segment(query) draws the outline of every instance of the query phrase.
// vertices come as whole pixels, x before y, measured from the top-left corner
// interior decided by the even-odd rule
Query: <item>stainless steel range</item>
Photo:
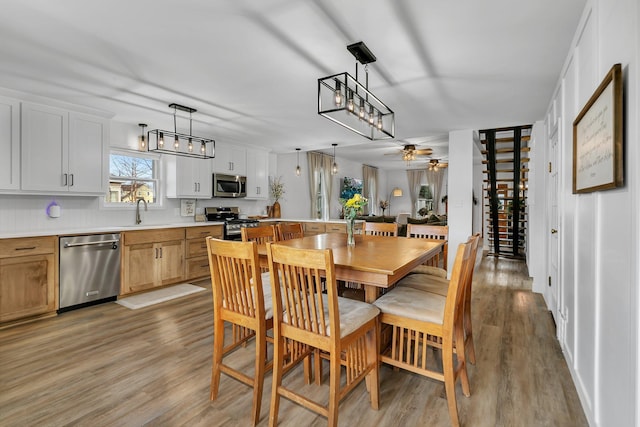
[[[254,219],[239,219],[239,207],[205,207],[205,214],[208,221],[216,221],[225,223],[224,230],[224,240],[241,240],[241,228],[250,227],[259,227],[259,221]]]

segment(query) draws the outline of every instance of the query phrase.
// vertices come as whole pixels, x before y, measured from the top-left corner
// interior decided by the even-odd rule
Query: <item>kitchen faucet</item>
[[[142,221],[140,214],[140,210],[139,208],[141,200],[144,204],[144,210],[147,211],[148,209],[146,200],[143,198],[138,198],[136,204],[136,224],[140,224]]]

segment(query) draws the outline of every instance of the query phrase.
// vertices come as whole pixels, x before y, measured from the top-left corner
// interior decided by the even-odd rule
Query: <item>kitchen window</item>
[[[112,150],[110,154],[109,169],[109,190],[104,201],[106,206],[133,205],[138,199],[142,198],[149,204],[159,204],[159,193],[160,189],[159,182],[159,156],[153,154]]]

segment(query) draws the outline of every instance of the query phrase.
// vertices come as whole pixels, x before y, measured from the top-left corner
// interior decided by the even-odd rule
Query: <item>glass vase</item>
[[[355,218],[348,218],[346,219],[347,231],[347,245],[350,246],[355,246],[355,235],[354,231],[355,225]]]

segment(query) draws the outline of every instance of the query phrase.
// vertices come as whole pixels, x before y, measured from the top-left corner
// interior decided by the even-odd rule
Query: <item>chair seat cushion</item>
[[[371,304],[347,298],[338,297],[338,303],[340,322],[340,337],[343,338],[352,333],[365,323],[378,316],[380,312],[378,308]],[[331,336],[331,328],[329,322],[329,311],[328,296],[322,293],[325,323],[327,325],[326,330],[327,336]],[[288,324],[288,312],[283,312],[283,321]]]
[[[438,267],[426,265],[419,265],[412,270],[411,273],[423,274],[427,274],[447,279],[447,272],[445,269]]]
[[[384,314],[390,314],[420,321],[429,322],[436,324],[443,324],[446,297],[438,294],[423,291],[409,287],[401,286],[393,289],[372,303]]]
[[[410,274],[398,282],[397,287],[407,287],[423,291],[434,293],[446,297],[448,291],[449,283],[448,279],[428,274]]]

